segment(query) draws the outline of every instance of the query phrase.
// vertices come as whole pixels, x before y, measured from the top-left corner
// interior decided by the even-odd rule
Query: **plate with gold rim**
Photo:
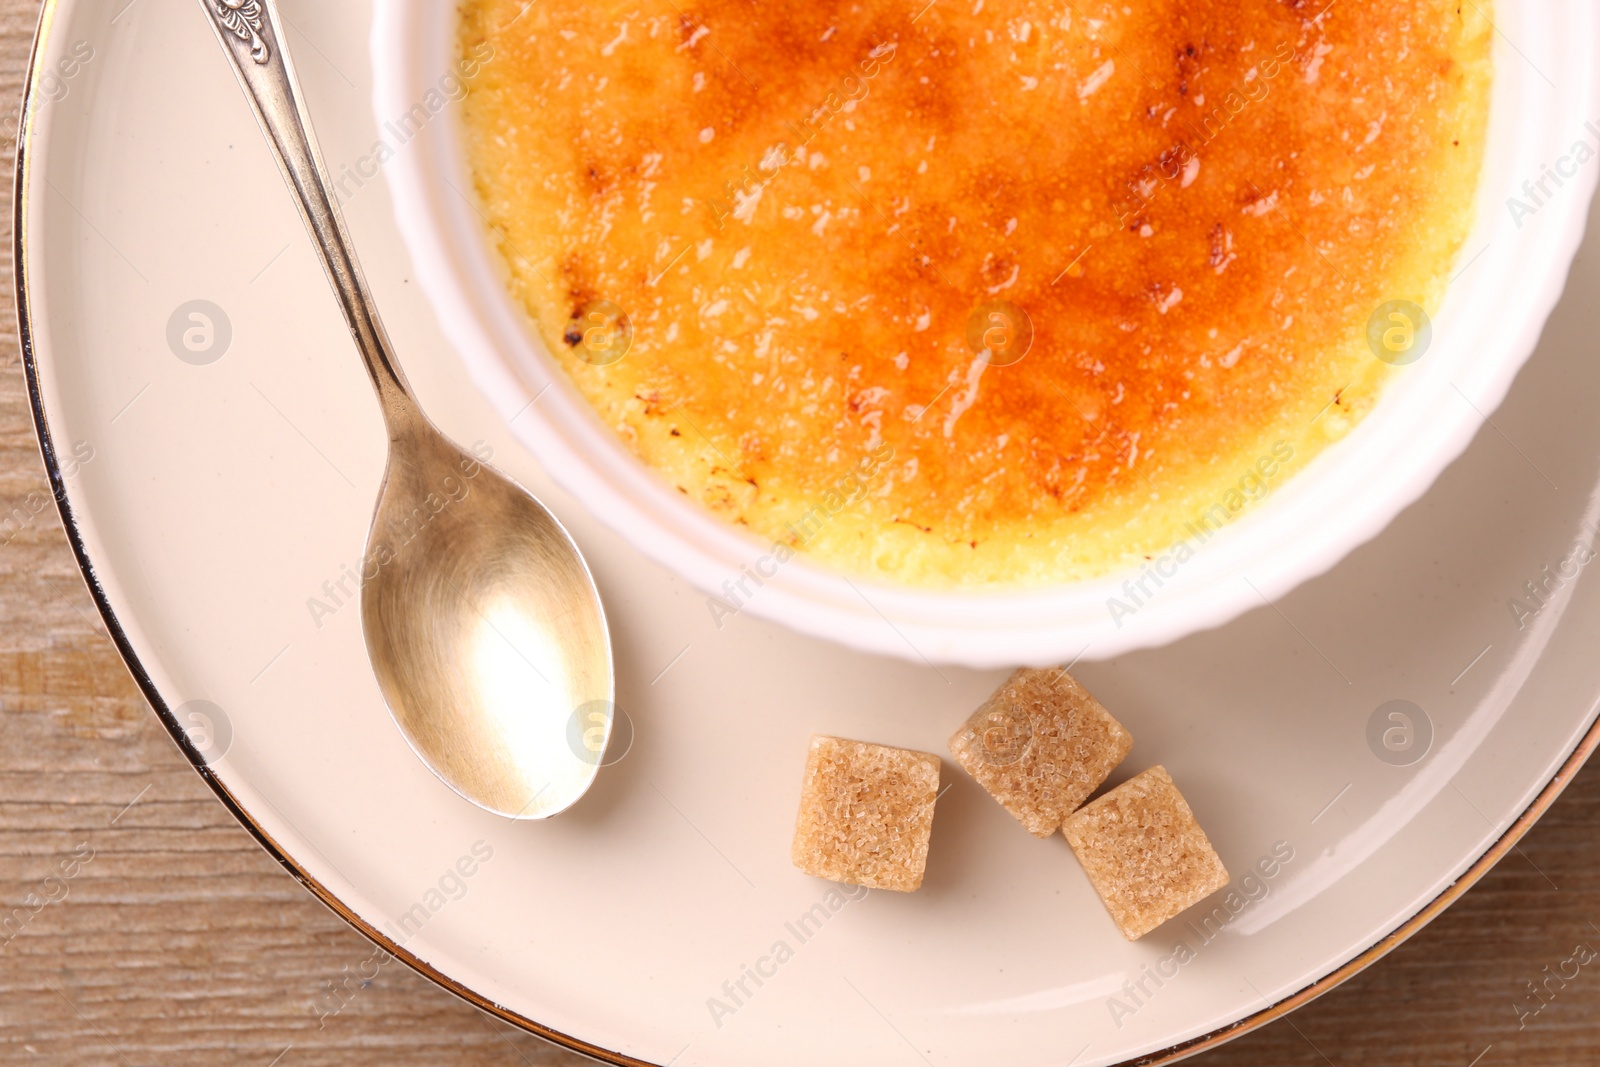
[[[947,760],[924,886],[915,894],[847,890],[797,873],[788,856],[807,738],[821,732],[934,751],[1005,675],[857,652],[744,613],[715,625],[699,593],[587,513],[547,475],[469,379],[418,287],[376,156],[406,151],[372,114],[368,3],[281,2],[330,168],[351,168],[343,206],[408,375],[441,427],[522,480],[549,503],[586,551],[613,621],[620,704],[632,733],[582,803],[550,823],[512,824],[470,807],[423,769],[391,724],[367,664],[351,588],[384,458],[379,415],[296,214],[244,100],[195,5],[56,0],[45,5],[19,148],[16,269],[26,365],[40,439],[72,543],[113,639],[176,742],[242,823],[311,891],[385,951],[457,994],[529,1030],[611,1062],[679,1065],[1002,1062],[1050,1067],[1168,1062],[1278,1016],[1381,956],[1479,877],[1551,801],[1592,747],[1600,678],[1600,593],[1588,571],[1600,536],[1600,456],[1588,416],[1600,401],[1600,370],[1590,358],[1600,261],[1591,235],[1536,351],[1483,431],[1423,498],[1326,574],[1212,632],[1073,668],[1135,736],[1119,779],[1158,762],[1170,769],[1235,877],[1233,885],[1135,944],[1121,939],[1061,837],[1036,841]],[[308,1022],[362,1010],[359,990],[308,992]],[[1524,62],[1508,40],[1496,62]]]

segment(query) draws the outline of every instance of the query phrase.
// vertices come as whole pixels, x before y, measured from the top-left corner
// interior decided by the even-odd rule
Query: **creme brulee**
[[[834,567],[912,584],[1034,584],[1078,580],[1136,564],[1242,513],[1360,419],[1404,360],[1377,359],[1368,324],[1392,300],[1434,309],[1470,224],[1492,81],[1487,7],[1442,0],[1143,0],[1128,4],[964,0],[781,4],[463,0],[459,49],[479,62],[462,116],[477,194],[505,259],[510,286],[576,387],[633,452],[689,497],[754,533]],[[1382,335],[1406,342],[1407,321],[1384,313]]]

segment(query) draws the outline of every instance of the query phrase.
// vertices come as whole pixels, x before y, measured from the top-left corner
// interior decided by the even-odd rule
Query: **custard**
[[[514,295],[576,388],[633,453],[689,498],[767,541],[841,570],[912,585],[1039,585],[1103,575],[1179,546],[1246,510],[1357,423],[1405,363],[1369,340],[1423,327],[1392,308],[1435,309],[1472,220],[1491,84],[1489,5],[1420,0],[1327,4],[1322,0],[1150,0],[1126,4],[984,0],[793,4],[463,0],[458,50],[481,61],[461,114],[475,191]]]

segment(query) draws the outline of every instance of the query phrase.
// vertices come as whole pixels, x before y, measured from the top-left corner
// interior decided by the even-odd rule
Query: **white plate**
[[[931,590],[846,577],[800,558],[776,570],[741,609],[869,651],[977,667],[1112,657],[1225,623],[1327,570],[1419,498],[1469,443],[1504,396],[1561,292],[1598,169],[1585,167],[1557,178],[1566,194],[1549,200],[1523,192],[1523,182],[1542,178],[1538,163],[1556,164],[1600,112],[1600,10],[1589,0],[1499,2],[1493,95],[1476,224],[1465,241],[1456,278],[1435,316],[1428,354],[1386,386],[1381,403],[1350,433],[1201,547],[1174,572],[1158,557],[1158,594],[1144,603],[1124,589],[1130,572],[1032,590]],[[708,512],[638,461],[557,368],[502,282],[505,270],[486,233],[450,109],[424,124],[387,168],[402,233],[447,334],[502,417],[562,486],[639,549],[712,594],[762,562],[772,547]],[[376,107],[384,119],[409,114],[452,70],[457,5],[451,0],[392,0],[379,8],[372,41]],[[1506,210],[1510,197],[1528,198],[1530,218]],[[1113,598],[1140,606],[1127,615],[1108,610]],[[1316,49],[1312,20],[1303,50]]]
[[[350,189],[349,220],[402,358],[427,408],[458,440],[491,444],[497,462],[544,496],[586,549],[613,617],[621,701],[636,731],[632,747],[576,809],[549,824],[507,824],[461,802],[415,760],[389,719],[367,666],[353,605],[315,621],[306,603],[359,556],[384,457],[378,410],[279,175],[201,13],[190,3],[59,0],[47,6],[23,156],[19,262],[30,382],[70,531],[112,632],[151,701],[226,802],[290,870],[351,922],[451,989],[535,1030],[614,1059],[686,1065],[955,1064],[1080,1067],[1175,1055],[1264,1020],[1367,963],[1472,881],[1550,800],[1587,750],[1600,682],[1600,591],[1577,563],[1520,630],[1506,601],[1598,534],[1600,368],[1590,342],[1600,328],[1600,251],[1591,240],[1541,346],[1488,428],[1420,503],[1324,577],[1215,631],[1078,672],[1137,737],[1125,773],[1164,762],[1237,875],[1285,841],[1295,855],[1208,944],[1181,920],[1130,946],[1113,928],[1061,837],[1036,841],[948,763],[925,888],[913,896],[877,892],[827,913],[830,886],[795,872],[787,856],[807,736],[816,730],[938,751],[956,724],[1003,676],[860,655],[742,615],[717,631],[697,594],[574,506],[516,445],[460,369],[412,280],[381,178]],[[336,173],[373,152],[365,4],[283,0],[312,111]],[[1367,740],[1373,712],[1397,698],[1417,703],[1434,726],[1427,754],[1406,768],[1379,760]],[[178,359],[166,338],[173,311],[198,298],[226,309],[231,346],[207,366]],[[1111,999],[1182,942],[1196,957],[1117,1013]],[[776,972],[737,1006],[723,989],[749,965]],[[826,923],[803,942],[789,927],[821,902]],[[781,939],[795,952],[779,966],[760,962]],[[738,1009],[714,1022],[710,997]],[[93,58],[62,66],[76,43]]]

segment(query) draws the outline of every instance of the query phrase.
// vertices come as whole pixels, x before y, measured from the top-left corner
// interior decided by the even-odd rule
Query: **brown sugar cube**
[[[998,802],[1036,836],[1049,837],[1121,763],[1132,746],[1131,734],[1063,669],[1022,669],[1015,672],[966,722],[948,744],[954,757]]]
[[[811,741],[792,851],[793,863],[808,874],[852,885],[909,892],[921,887],[940,777],[940,760],[934,754],[817,735]]]
[[[1229,875],[1166,769],[1160,765],[1140,774],[1068,817],[1063,826],[1064,834],[1117,925],[1129,940],[1136,940],[1229,883]]]

